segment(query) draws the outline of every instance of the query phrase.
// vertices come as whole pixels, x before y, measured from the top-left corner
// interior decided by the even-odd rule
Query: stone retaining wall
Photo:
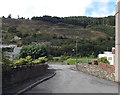
[[[108,72],[110,71],[110,68],[108,68],[108,70],[104,68],[101,67],[105,67],[99,64],[100,65],[93,65],[85,63],[78,63],[77,68],[79,70],[82,72],[85,72],[98,77],[103,78],[108,80],[115,81],[115,77],[114,73],[115,75],[114,71]],[[113,66],[108,66],[111,67],[111,70],[113,70]],[[107,66],[106,65],[106,67],[107,67]]]
[[[5,68],[3,66],[2,77],[2,84],[3,82],[2,87],[4,88],[8,88],[12,86],[20,84],[24,81],[26,81],[32,78],[36,77],[45,73],[46,72],[47,72],[48,65],[46,64],[35,64],[37,65],[32,65],[20,66],[12,68],[9,67]]]

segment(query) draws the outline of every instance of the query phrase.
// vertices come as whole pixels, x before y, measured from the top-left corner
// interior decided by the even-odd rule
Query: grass
[[[87,63],[94,60],[97,60],[97,58],[72,58],[68,59],[63,62],[68,63],[71,65],[75,65],[76,62],[85,63]]]

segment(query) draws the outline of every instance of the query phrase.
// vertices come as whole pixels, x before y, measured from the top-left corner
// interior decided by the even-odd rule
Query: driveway
[[[118,93],[118,84],[114,82],[105,80],[82,72],[75,70],[75,66],[73,65],[50,65],[50,68],[48,69],[54,69],[56,73],[56,75],[52,78],[39,84],[33,88],[27,91],[26,93]]]

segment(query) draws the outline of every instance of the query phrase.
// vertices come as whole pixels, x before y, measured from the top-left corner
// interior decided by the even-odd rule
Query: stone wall
[[[4,68],[3,66],[2,77],[2,87],[4,88],[8,88],[12,86],[20,84],[24,81],[26,81],[32,78],[36,77],[45,73],[46,72],[47,72],[48,65],[46,64],[35,64],[37,65],[32,65],[20,66],[12,68],[9,67],[5,68],[7,67]]]
[[[115,81],[115,77],[114,66],[108,65],[104,65],[106,64],[100,65],[102,64],[95,65],[84,63],[78,63],[77,68],[79,70],[82,72],[84,72],[98,77],[113,81]],[[106,67],[106,68],[105,69],[105,67]]]

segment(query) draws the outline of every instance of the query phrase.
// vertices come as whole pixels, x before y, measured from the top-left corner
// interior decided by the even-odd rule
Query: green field
[[[94,60],[97,60],[97,58],[72,58],[68,59],[63,62],[68,63],[71,65],[73,65],[77,62],[83,63],[87,63]]]

